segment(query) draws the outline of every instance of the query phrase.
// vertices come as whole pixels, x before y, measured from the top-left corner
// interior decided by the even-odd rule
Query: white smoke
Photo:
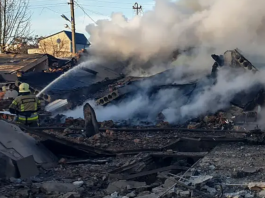
[[[161,79],[165,84],[182,80],[184,74],[193,74],[197,75],[201,70],[210,72],[213,61],[209,55],[214,53],[221,54],[227,50],[238,48],[243,50],[246,55],[258,55],[264,58],[265,44],[265,13],[263,9],[265,2],[264,0],[242,0],[238,1],[224,0],[179,0],[175,2],[167,0],[156,0],[153,10],[145,13],[141,17],[137,16],[131,19],[128,19],[120,13],[113,13],[110,20],[99,20],[96,25],[88,25],[87,30],[90,35],[90,40],[92,44],[91,51],[98,56],[113,59],[131,61],[127,69],[131,73],[138,74],[137,68],[149,72],[159,72],[171,67],[166,60],[177,50],[183,51],[192,48],[192,54],[184,53],[177,58],[178,64],[182,65],[182,69],[175,72],[169,78]],[[214,86],[206,86],[193,98],[187,101],[185,97],[181,99],[176,91],[169,90],[161,91],[156,97],[151,100],[144,95],[139,95],[124,101],[117,105],[110,105],[106,107],[94,107],[99,121],[111,119],[115,120],[124,119],[128,119],[136,115],[148,113],[148,118],[154,118],[154,114],[162,111],[168,121],[175,122],[190,116],[197,116],[209,112],[215,112],[220,109],[225,108],[236,93],[249,88],[259,82],[264,83],[262,76],[264,72],[255,75],[251,73],[233,75],[227,70],[221,70],[218,75],[217,82]],[[69,114],[76,117],[82,117],[82,110],[77,110]],[[186,56],[193,59],[185,59]]]
[[[90,40],[93,45],[90,50],[107,57],[111,56],[125,60],[136,56],[138,60],[147,61],[151,59],[166,58],[175,50],[184,50],[190,47],[196,47],[200,53],[197,55],[202,60],[208,60],[208,53],[204,52],[209,49],[213,54],[216,50],[220,53],[228,49],[233,49],[237,47],[244,50],[245,53],[256,54],[262,54],[265,49],[264,41],[265,33],[265,14],[262,9],[265,5],[265,1],[261,0],[256,0],[254,4],[252,0],[242,0],[238,1],[224,0],[183,0],[174,2],[167,0],[156,0],[153,10],[145,13],[141,16],[137,16],[131,19],[127,19],[122,13],[113,13],[110,20],[101,20],[97,22],[97,26],[92,24],[87,26],[87,30],[90,35]],[[209,65],[196,65],[205,68]]]
[[[213,86],[211,83],[207,84],[198,84],[201,88],[197,94],[194,90],[192,97],[187,96],[183,94],[182,89],[168,89],[159,91],[157,95],[151,98],[147,97],[146,93],[140,92],[136,96],[123,100],[116,105],[111,104],[105,107],[95,105],[93,101],[88,101],[94,108],[99,121],[110,120],[118,121],[119,120],[125,120],[137,117],[149,121],[154,122],[159,112],[162,112],[165,116],[166,120],[171,123],[176,123],[185,121],[189,118],[193,118],[206,113],[214,113],[219,110],[227,107],[235,95],[235,94],[245,90],[247,90],[258,83],[265,83],[262,77],[265,72],[261,72],[258,74],[254,74],[250,72],[234,71],[230,68],[223,68],[219,70],[216,83]],[[75,117],[83,117],[82,106],[73,111],[69,112],[64,115]],[[140,86],[150,87],[150,81],[148,81]]]

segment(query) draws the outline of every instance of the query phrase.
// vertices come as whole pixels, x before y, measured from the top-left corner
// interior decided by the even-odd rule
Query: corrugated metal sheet
[[[34,54],[30,55],[26,54],[0,54],[0,72],[4,72],[9,73],[14,72],[18,70],[22,70],[24,67],[28,66],[41,58],[42,58],[47,55],[39,54]]]

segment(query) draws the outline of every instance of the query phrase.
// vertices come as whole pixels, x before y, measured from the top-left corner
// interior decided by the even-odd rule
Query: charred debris
[[[87,80],[87,74],[91,77],[89,81],[81,81],[82,86],[68,90],[60,85],[47,91],[41,96],[46,104],[46,111],[41,112],[41,127],[31,128],[11,122],[14,116],[4,111],[12,101],[1,101],[0,140],[0,166],[0,195],[7,197],[59,197],[63,198],[86,197],[125,198],[200,197],[264,197],[265,193],[264,153],[264,132],[258,127],[257,122],[259,117],[258,110],[264,103],[264,91],[262,85],[256,85],[246,92],[239,92],[230,100],[231,105],[225,109],[221,109],[217,112],[193,118],[187,118],[187,121],[174,125],[169,124],[161,112],[156,117],[156,125],[150,126],[130,126],[128,122],[118,123],[111,120],[102,122],[98,122],[93,108],[87,102],[83,107],[84,119],[76,119],[58,114],[63,110],[70,109],[83,104],[87,99],[95,99],[97,104],[105,106],[111,103],[125,100],[127,95],[135,94],[142,89],[141,82],[151,80],[156,83],[164,75],[170,75],[171,71],[167,71],[148,78],[126,77],[120,74],[114,73],[103,67],[98,67],[98,70],[86,70],[83,77]],[[144,92],[151,98],[160,90],[167,89],[179,89],[178,93],[188,101],[200,91],[205,82],[213,86],[216,82],[216,74],[221,67],[230,67],[243,69],[247,72],[260,72],[236,49],[227,51],[222,55],[212,55],[214,62],[211,75],[205,77],[203,83],[198,81],[186,84],[154,84]],[[35,82],[33,75],[26,72],[16,79],[21,82]],[[39,87],[31,87],[36,91],[40,91],[51,81],[52,78]],[[50,70],[46,75],[54,75]]]

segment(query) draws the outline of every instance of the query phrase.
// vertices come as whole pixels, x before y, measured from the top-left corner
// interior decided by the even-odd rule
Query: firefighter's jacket
[[[30,95],[21,95],[15,98],[15,99],[10,106],[9,109],[11,113],[14,113],[18,115],[18,120],[21,121],[36,121],[38,120],[38,116],[37,112],[40,110],[41,106],[40,100],[34,95],[28,94]]]

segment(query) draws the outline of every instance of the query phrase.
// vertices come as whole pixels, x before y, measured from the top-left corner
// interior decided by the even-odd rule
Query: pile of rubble
[[[52,112],[44,111],[40,113],[41,127],[33,128],[13,123],[12,120],[14,116],[5,112],[11,101],[0,101],[0,113],[0,167],[4,167],[0,172],[0,196],[5,197],[76,198],[74,197],[134,198],[197,197],[243,197],[248,198],[265,196],[264,171],[263,171],[265,134],[257,127],[258,113],[257,108],[261,105],[264,94],[263,89],[258,89],[253,96],[233,99],[230,107],[212,114],[204,115],[190,119],[180,125],[169,125],[162,112],[157,115],[156,124],[146,123],[140,126],[133,126],[127,121],[121,121],[117,123],[111,120],[102,122],[97,122],[94,110],[89,104],[85,105],[83,110],[85,119],[76,119],[58,114],[52,117]],[[72,107],[90,98],[95,99],[99,105],[107,105],[111,102],[122,99],[125,95],[137,93],[140,78],[125,77],[119,74],[110,74],[109,79],[104,75],[97,75],[98,72],[88,69],[87,74],[93,79],[88,86],[69,90],[61,90],[53,95],[50,102],[60,96],[70,100]],[[217,72],[218,68],[225,65],[239,67],[255,72],[259,71],[236,50],[229,50],[222,56],[213,55],[214,62],[212,76]],[[178,88],[184,97],[192,95],[198,87],[194,84],[155,86],[150,92],[168,88]],[[227,62],[226,56],[231,57],[231,61]],[[151,78],[160,78],[163,73]],[[57,72],[57,65],[53,64],[54,68]]]
[[[264,151],[263,146],[250,145],[243,143],[230,143],[220,144],[208,153],[203,147],[195,147],[193,138],[185,141],[186,145],[190,142],[193,142],[193,146],[186,146],[186,149],[194,150],[194,152],[179,152],[176,145],[173,148],[163,152],[139,152],[135,156],[130,153],[118,153],[114,156],[82,159],[74,159],[70,157],[58,159],[58,165],[53,168],[46,168],[40,167],[38,175],[23,179],[17,178],[2,179],[1,182],[0,192],[7,197],[60,197],[64,198],[75,197],[103,197],[107,198],[132,197],[142,198],[175,197],[263,197],[264,191],[264,183],[259,181],[264,181],[263,166]],[[203,151],[198,153],[198,148]]]
[[[64,198],[85,197],[103,197],[107,198],[132,197],[142,198],[165,197],[213,197],[235,197],[241,195],[251,197],[262,194],[262,183],[252,183],[262,181],[263,177],[261,170],[261,164],[263,160],[263,150],[261,146],[248,145],[257,142],[254,137],[259,140],[264,135],[260,130],[248,131],[216,130],[181,128],[146,127],[128,128],[115,128],[115,123],[111,121],[102,122],[98,133],[90,137],[86,137],[85,131],[86,121],[79,119],[66,118],[64,123],[57,123],[57,126],[49,127],[31,128],[19,126],[32,136],[22,132],[11,124],[5,123],[0,123],[10,135],[19,133],[26,137],[38,140],[38,145],[44,145],[57,156],[53,157],[49,156],[39,158],[46,162],[48,157],[55,165],[48,167],[39,160],[37,167],[32,160],[37,159],[36,152],[39,148],[22,151],[17,150],[21,140],[5,136],[4,144],[19,154],[14,156],[8,155],[2,147],[1,152],[5,156],[4,161],[13,160],[12,165],[18,168],[19,173],[12,176],[2,173],[6,177],[2,177],[0,189],[1,194],[7,197],[60,197]],[[23,142],[24,148],[33,147],[32,143]],[[23,166],[32,168],[26,170]],[[30,160],[29,155],[35,157]],[[57,116],[58,120],[63,117]],[[227,145],[228,141],[233,143]],[[244,189],[249,186],[249,190]]]

